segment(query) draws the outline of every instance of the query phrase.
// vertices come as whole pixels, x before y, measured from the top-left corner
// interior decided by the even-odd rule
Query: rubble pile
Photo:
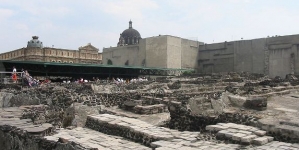
[[[299,81],[295,75],[287,75],[285,79],[280,77],[272,79],[260,74],[238,73],[232,73],[174,77],[159,77],[149,81],[119,84],[106,82],[72,83],[52,83],[35,88],[21,87],[17,85],[0,85],[0,107],[7,109],[14,107],[19,111],[10,116],[9,111],[2,112],[0,126],[0,137],[5,140],[0,142],[8,144],[8,149],[19,149],[18,146],[27,149],[90,149],[94,148],[107,149],[114,147],[118,149],[165,149],[216,148],[229,148],[234,149],[264,147],[270,148],[275,147],[275,140],[284,141],[277,147],[295,149],[299,145],[283,142],[291,142],[296,143],[298,139],[299,124],[295,117],[290,119],[289,116],[299,114],[294,106],[298,97]],[[164,122],[160,127],[149,123],[158,121],[149,120],[154,119]],[[169,120],[162,120],[160,115],[165,114],[171,116]],[[283,105],[283,99],[291,99],[292,104]],[[25,137],[30,139],[31,146],[26,145]],[[277,104],[273,104],[273,97],[279,97]],[[148,117],[150,119],[139,119]],[[48,138],[42,140],[44,136]],[[102,134],[94,134],[100,132]],[[110,114],[104,113],[113,112]]]

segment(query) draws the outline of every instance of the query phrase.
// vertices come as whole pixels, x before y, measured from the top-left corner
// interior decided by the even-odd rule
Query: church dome
[[[126,45],[130,45],[137,44],[139,43],[139,39],[141,39],[141,35],[140,34],[137,30],[133,29],[132,25],[132,21],[130,21],[129,24],[129,28],[123,31],[120,35],[119,44],[118,44],[119,46]]]
[[[35,47],[38,48],[43,48],[43,46],[42,42],[38,40],[38,36],[32,36],[32,40],[28,41],[27,46],[27,48]]]
[[[130,21],[129,24],[129,28],[123,31],[122,33],[122,37],[137,37],[141,38],[140,34],[137,30],[133,29],[132,25],[132,21]]]

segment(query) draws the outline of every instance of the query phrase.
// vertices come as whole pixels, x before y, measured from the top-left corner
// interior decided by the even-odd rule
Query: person
[[[13,66],[13,68],[12,79],[14,83],[17,83],[17,72],[16,74],[17,71],[15,66]]]
[[[25,74],[25,72],[23,68],[21,70],[22,74],[21,72],[21,78],[23,78]]]

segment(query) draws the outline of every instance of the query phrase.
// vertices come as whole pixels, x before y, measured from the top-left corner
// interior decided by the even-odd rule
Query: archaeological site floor
[[[164,77],[142,82],[120,84],[101,82],[94,82],[81,84],[71,83],[52,83],[32,88],[11,84],[1,85],[0,100],[0,149],[51,150],[95,149],[102,150],[124,150],[128,149],[145,150],[169,150],[226,149],[259,149],[264,150],[271,149],[299,149],[299,80],[295,77],[284,79],[270,79],[265,76],[233,73],[233,74],[190,77]]]

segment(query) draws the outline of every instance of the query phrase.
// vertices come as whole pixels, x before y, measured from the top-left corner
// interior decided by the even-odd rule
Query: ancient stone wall
[[[231,110],[225,110],[219,115],[208,115],[192,114],[192,111],[185,106],[187,105],[183,105],[179,102],[174,102],[174,101],[170,103],[169,108],[168,108],[170,113],[171,119],[167,126],[172,129],[184,130],[191,131],[200,131],[205,130],[206,125],[209,125],[219,123],[226,123],[230,122],[247,125],[251,125],[256,126],[255,124],[257,124],[257,120],[254,116],[250,116],[237,111]]]
[[[85,148],[79,147],[81,146],[75,143],[65,143],[49,141],[44,138],[39,136],[35,136],[30,134],[25,131],[9,125],[1,125],[0,128],[0,145],[1,149],[6,150],[50,150],[48,149],[55,150],[82,150]]]

